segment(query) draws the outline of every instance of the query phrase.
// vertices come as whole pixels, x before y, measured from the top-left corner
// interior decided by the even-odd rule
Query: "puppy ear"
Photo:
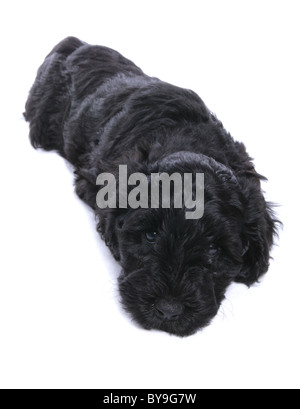
[[[187,171],[190,167],[192,171],[195,167],[199,167],[205,170],[209,170],[213,173],[217,175],[222,182],[226,183],[230,182],[236,184],[238,183],[237,179],[232,170],[228,167],[212,158],[200,153],[196,153],[187,151],[180,151],[168,155],[164,157],[155,163],[154,166],[158,166],[160,168],[165,171],[171,171],[175,168],[181,169],[183,171]]]
[[[245,200],[245,210],[243,224],[243,236],[242,238],[244,246],[243,252],[241,255],[243,259],[243,265],[240,273],[235,281],[243,283],[249,286],[256,282],[263,274],[267,272],[269,265],[270,253],[277,230],[277,224],[279,221],[275,219],[271,204],[266,202],[261,191],[259,182],[257,179],[252,185],[245,187],[245,180],[244,187],[246,191]]]

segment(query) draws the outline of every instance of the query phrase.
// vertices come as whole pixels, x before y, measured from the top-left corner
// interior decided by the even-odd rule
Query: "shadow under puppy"
[[[58,44],[46,58],[38,73],[26,104],[25,119],[30,122],[30,137],[33,147],[56,151],[75,167],[77,195],[95,210],[98,221],[98,230],[116,259],[120,261],[122,272],[119,278],[119,287],[123,305],[138,324],[147,329],[157,329],[181,336],[186,336],[207,325],[216,314],[224,297],[227,288],[233,281],[251,285],[268,270],[271,247],[276,230],[276,222],[270,204],[266,203],[261,190],[260,181],[264,178],[256,172],[243,144],[234,141],[222,124],[194,92],[171,85],[146,75],[135,64],[110,48],[89,45],[72,36]],[[118,185],[119,165],[128,165],[128,175],[139,172],[149,176],[153,173],[205,174],[204,216],[194,220],[186,219],[186,208],[129,208],[100,209],[96,204],[96,197],[100,187],[96,185],[97,176],[105,171],[116,176]]]

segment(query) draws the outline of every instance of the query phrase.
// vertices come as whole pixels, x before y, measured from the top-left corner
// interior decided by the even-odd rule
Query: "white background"
[[[299,149],[300,127],[299,1],[286,0],[232,1],[153,0],[149,1],[74,1],[11,1],[1,1],[1,63],[0,134],[1,198],[0,227],[1,248],[0,271],[0,388],[25,388],[299,388],[300,318],[299,296],[300,274],[299,261]],[[57,154],[34,151],[28,142],[28,126],[22,118],[25,102],[39,65],[55,44],[68,35],[75,35],[85,41],[114,48],[139,65],[146,73],[197,92],[235,138],[244,142],[253,157],[258,171],[270,179],[264,186],[268,199],[279,203],[278,213],[285,225],[268,274],[260,284],[250,289],[238,284],[232,285],[218,315],[210,327],[190,337],[182,339],[158,331],[146,331],[137,327],[121,309],[116,283],[120,268],[96,233],[92,212],[74,195],[71,169]]]

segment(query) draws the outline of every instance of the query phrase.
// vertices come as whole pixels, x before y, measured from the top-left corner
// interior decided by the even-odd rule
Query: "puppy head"
[[[207,325],[216,314],[224,297],[226,289],[231,282],[238,281],[250,284],[266,271],[274,228],[274,222],[261,193],[257,180],[249,186],[243,178],[242,182],[249,187],[240,185],[239,181],[229,168],[205,156],[186,152],[168,155],[163,159],[148,166],[150,173],[159,172],[176,173],[204,173],[205,180],[204,209],[203,218],[196,220],[186,219],[186,208],[182,208],[130,209],[121,213],[119,208],[109,212],[101,219],[99,227],[116,257],[120,260],[123,270],[119,280],[120,293],[124,307],[143,328],[150,329],[157,329],[181,336],[186,336]],[[245,195],[251,191],[251,199]]]

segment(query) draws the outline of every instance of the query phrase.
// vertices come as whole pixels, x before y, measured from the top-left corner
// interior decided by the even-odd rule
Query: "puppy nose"
[[[183,310],[183,305],[177,301],[173,301],[165,299],[158,299],[155,304],[155,308],[160,316],[162,317],[160,318],[172,319],[177,318],[182,314]]]

